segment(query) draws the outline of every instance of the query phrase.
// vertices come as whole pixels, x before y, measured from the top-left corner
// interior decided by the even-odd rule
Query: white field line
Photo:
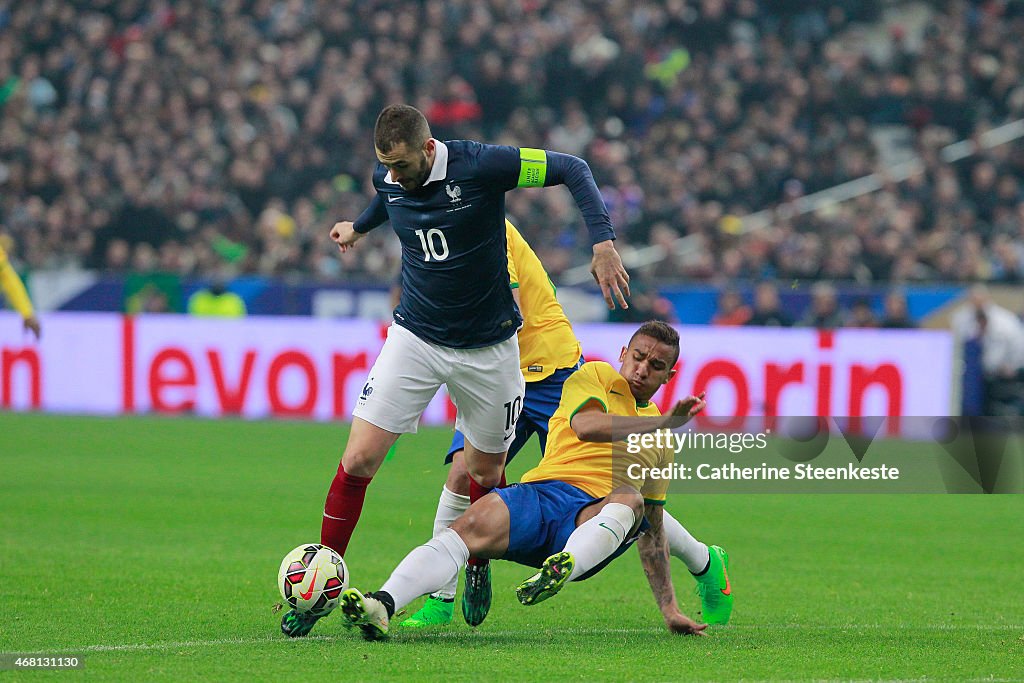
[[[58,652],[71,653],[151,651],[159,651],[228,645],[273,644],[288,644],[306,641],[320,641],[349,640],[357,635],[353,633],[342,633],[335,635],[318,635],[292,640],[275,633],[266,637],[232,638],[144,643],[84,645],[77,648],[60,648]],[[826,625],[774,624],[766,625],[740,624],[724,627],[715,627],[726,630],[777,630],[781,629],[826,632],[879,630],[944,632],[969,631],[991,632],[1020,631],[1024,636],[1024,625],[1001,624],[997,625],[954,625],[946,624],[924,625],[857,624],[841,625]],[[559,632],[569,635],[645,635],[665,633],[664,628],[652,628],[639,629],[610,629],[594,628],[574,629]],[[472,632],[464,629],[454,630],[442,630],[428,634],[419,634],[418,642],[433,639],[443,639],[469,636]],[[532,632],[521,630],[485,630],[479,630],[480,636],[501,638],[521,636]],[[535,633],[543,634],[547,629],[538,629]]]

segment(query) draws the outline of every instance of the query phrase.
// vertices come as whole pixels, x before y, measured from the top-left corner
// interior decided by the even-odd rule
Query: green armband
[[[521,165],[519,178],[517,187],[543,187],[546,179],[547,164],[545,151],[541,149],[527,148],[520,148]]]

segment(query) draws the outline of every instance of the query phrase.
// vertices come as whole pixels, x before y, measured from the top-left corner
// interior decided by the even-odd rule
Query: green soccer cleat
[[[733,598],[728,571],[729,560],[728,555],[720,546],[709,546],[710,563],[707,571],[702,575],[695,577],[697,581],[695,592],[701,597],[703,621],[710,625],[722,625],[727,624],[731,616],[733,605]]]
[[[365,640],[371,641],[384,639],[388,636],[390,619],[383,603],[368,595],[364,595],[356,589],[350,588],[343,592],[340,599],[340,607],[343,617],[349,625],[359,627]]]
[[[294,638],[307,636],[315,624],[321,617],[315,616],[307,612],[299,612],[292,608],[282,616],[281,629],[286,636]]]
[[[442,599],[431,595],[419,610],[413,615],[401,622],[401,627],[421,629],[447,625],[453,621],[454,599]]]
[[[539,572],[522,583],[515,590],[520,603],[527,606],[539,603],[557,594],[567,582],[573,570],[575,561],[571,552],[562,551],[547,558],[544,562]]]
[[[480,565],[467,565],[465,573],[465,585],[461,605],[463,616],[467,624],[474,627],[480,625],[485,619],[491,606],[492,593],[490,564]]]

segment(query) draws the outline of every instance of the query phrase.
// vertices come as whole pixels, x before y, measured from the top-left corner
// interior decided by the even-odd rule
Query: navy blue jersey
[[[363,233],[389,219],[402,244],[402,295],[394,313],[395,321],[421,338],[450,348],[476,348],[495,344],[514,336],[522,321],[509,287],[505,224],[505,191],[518,187],[567,183],[580,205],[595,242],[615,238],[606,211],[586,164],[576,158],[538,150],[463,141],[436,142],[435,160],[426,183],[410,193],[391,180],[387,169],[378,162],[372,180],[378,195],[355,223],[355,230]]]

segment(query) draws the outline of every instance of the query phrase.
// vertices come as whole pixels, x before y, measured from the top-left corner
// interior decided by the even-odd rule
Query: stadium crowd
[[[937,1],[919,40],[894,28],[883,57],[871,56],[857,39],[856,23],[877,20],[880,3],[868,1],[751,0],[521,1],[244,0],[168,2],[164,0],[43,0],[31,3],[0,2],[0,230],[13,236],[12,260],[29,268],[72,266],[123,271],[161,270],[187,275],[250,273],[332,279],[388,280],[397,267],[397,241],[377,234],[339,260],[325,230],[338,217],[354,217],[368,200],[374,115],[387,103],[408,101],[425,110],[438,138],[463,137],[570,152],[589,160],[624,243],[668,245],[689,234],[701,247],[656,265],[648,275],[657,279],[722,280],[763,277],[894,282],[929,280],[1017,282],[1024,280],[1024,145],[1010,143],[951,166],[938,160],[939,147],[1024,115],[1023,54],[1024,4],[1018,0]],[[884,124],[909,126],[925,172],[866,197],[743,235],[740,217],[873,172],[880,162],[870,131]],[[567,192],[515,192],[507,208],[554,276],[586,259],[586,238]]]

